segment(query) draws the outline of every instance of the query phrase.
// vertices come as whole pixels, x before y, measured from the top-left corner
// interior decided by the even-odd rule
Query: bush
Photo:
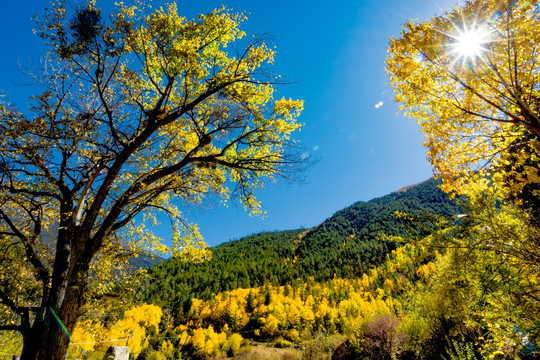
[[[291,329],[286,332],[285,337],[286,339],[294,342],[298,341],[300,336],[299,332],[295,329]]]
[[[238,353],[239,352],[244,341],[243,337],[237,333],[233,333],[227,340],[223,346],[223,351],[227,353],[227,356],[231,357]]]
[[[371,321],[367,322],[364,333],[364,337],[362,340],[362,351],[368,358],[372,358],[380,360],[388,360],[395,359],[399,350],[402,348],[408,337],[398,329],[399,320],[395,316],[389,315],[375,316]]]
[[[293,347],[294,344],[291,342],[280,337],[276,340],[275,345],[278,348],[288,348]]]
[[[449,358],[443,357],[446,360],[478,360],[475,355],[474,348],[473,344],[464,342],[465,341],[458,342],[457,340],[449,341],[450,346],[446,350],[446,352],[449,356]]]
[[[331,340],[328,336],[324,336],[320,335],[311,341],[306,344],[306,348],[302,355],[302,360],[313,360],[330,359],[331,354],[333,350],[333,345]]]

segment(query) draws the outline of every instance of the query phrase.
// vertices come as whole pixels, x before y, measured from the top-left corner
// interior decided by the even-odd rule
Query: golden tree
[[[395,96],[405,113],[417,120],[426,137],[427,154],[437,176],[443,177],[443,190],[463,193],[467,191],[473,173],[495,165],[499,174],[494,180],[507,182],[510,195],[518,196],[528,184],[538,184],[540,179],[538,170],[540,125],[539,60],[540,20],[536,1],[509,0],[505,1],[474,0],[443,15],[424,22],[407,22],[399,38],[391,39],[387,61],[387,66]],[[529,195],[538,196],[534,185]]]
[[[460,226],[444,225],[442,231],[435,231],[422,241],[427,244],[434,239],[440,243],[436,246],[448,248],[446,255],[439,257],[431,269],[419,268],[419,272],[426,280],[439,273],[441,279],[456,279],[437,283],[438,288],[426,303],[438,311],[443,318],[450,314],[456,324],[473,325],[480,329],[488,329],[492,339],[504,338],[511,327],[500,319],[505,317],[524,329],[534,341],[538,338],[538,324],[530,321],[538,317],[540,287],[538,265],[540,198],[540,88],[539,66],[540,60],[540,15],[537,1],[508,0],[502,1],[472,0],[442,15],[420,23],[408,22],[399,38],[391,39],[387,65],[396,99],[407,114],[417,120],[426,138],[427,155],[437,175],[443,178],[443,191],[467,195],[466,216],[458,221]],[[455,309],[449,312],[445,303],[460,287],[464,289],[462,302],[453,301]],[[459,269],[458,274],[452,274],[449,269]]]
[[[173,229],[173,250],[184,250],[188,258],[199,257],[202,244],[196,226],[187,222],[178,209],[182,204],[203,202],[214,196],[224,199],[234,196],[255,214],[261,210],[253,192],[278,176],[289,176],[297,172],[301,163],[290,135],[301,126],[296,121],[302,108],[302,101],[273,98],[274,86],[280,81],[266,70],[275,55],[262,38],[248,37],[238,28],[245,17],[222,8],[192,20],[180,17],[174,4],[156,10],[119,5],[109,18],[92,2],[72,11],[61,2],[52,6],[38,23],[37,33],[48,42],[51,50],[44,62],[44,71],[37,77],[44,91],[34,97],[31,109],[26,113],[8,104],[0,104],[0,229],[3,254],[17,251],[25,255],[18,258],[22,271],[17,278],[29,278],[33,291],[26,297],[12,285],[4,268],[0,272],[0,304],[2,312],[20,316],[0,329],[20,330],[25,340],[21,359],[60,359],[64,357],[78,316],[88,297],[89,279],[96,258],[100,259],[100,267],[119,254],[142,247],[159,251],[167,250],[160,240],[144,230],[144,224],[152,224],[158,211],[169,215]]]

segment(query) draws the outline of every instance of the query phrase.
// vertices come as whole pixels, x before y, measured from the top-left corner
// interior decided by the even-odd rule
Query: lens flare
[[[478,24],[474,24],[470,27],[465,27],[461,30],[457,30],[457,34],[452,36],[455,42],[451,44],[452,49],[452,53],[456,54],[457,58],[456,61],[460,60],[465,63],[470,61],[474,63],[477,58],[481,58],[487,50],[486,46],[490,41],[490,32],[485,27]]]
[[[61,328],[69,339],[71,339],[71,334],[69,333],[67,329],[59,318],[55,312],[52,308],[53,307],[49,307],[49,309],[51,313]]]

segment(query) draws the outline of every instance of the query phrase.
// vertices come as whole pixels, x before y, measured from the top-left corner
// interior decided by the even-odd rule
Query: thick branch
[[[45,287],[48,282],[49,276],[48,271],[41,261],[37,256],[29,240],[17,227],[12,221],[8,215],[0,208],[0,217],[3,218],[6,223],[13,232],[21,241],[25,249],[26,255],[33,266],[37,272],[40,279],[43,283]]]
[[[18,331],[23,334],[26,329],[25,330],[25,326],[21,325],[0,325],[0,331]]]

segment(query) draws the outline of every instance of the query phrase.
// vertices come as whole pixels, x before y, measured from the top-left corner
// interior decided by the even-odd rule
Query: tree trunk
[[[65,360],[70,340],[70,335],[75,327],[76,321],[79,315],[79,310],[82,305],[83,293],[75,287],[69,287],[74,290],[68,291],[67,290],[62,306],[58,312],[55,312],[59,320],[56,319],[51,306],[42,306],[40,313],[36,319],[24,343],[20,360]]]
[[[62,354],[55,354],[50,350],[48,345],[52,342],[57,342],[57,338],[61,336],[62,330],[57,327],[51,313],[45,307],[40,310],[40,316],[36,318],[27,338],[25,340],[21,356],[21,360],[56,359],[65,359],[65,354],[61,358]]]
[[[24,342],[21,356],[21,360],[64,360],[66,357],[71,335],[74,329],[80,310],[84,303],[84,297],[87,287],[87,278],[88,270],[87,261],[72,267],[67,275],[66,281],[55,281],[50,293],[49,299],[44,299],[43,303],[29,332]],[[62,285],[67,283],[67,287]]]

